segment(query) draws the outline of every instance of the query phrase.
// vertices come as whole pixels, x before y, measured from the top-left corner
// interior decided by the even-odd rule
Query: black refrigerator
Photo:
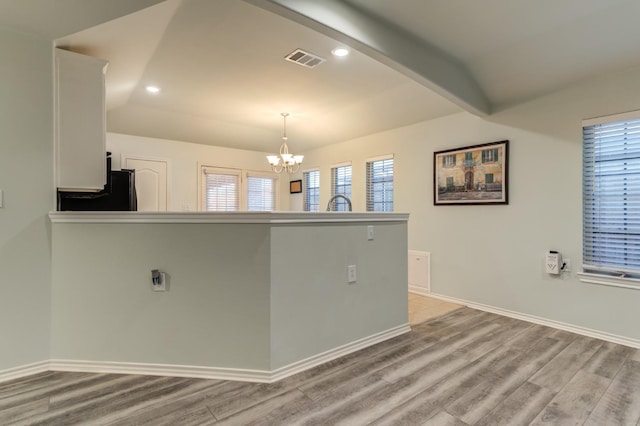
[[[58,211],[137,211],[137,200],[135,186],[135,171],[124,169],[123,170],[109,171],[107,177],[107,183],[104,190],[98,193],[80,192],[68,192],[58,191]]]

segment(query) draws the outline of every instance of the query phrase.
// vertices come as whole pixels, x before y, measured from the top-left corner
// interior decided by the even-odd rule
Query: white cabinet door
[[[106,183],[106,159],[105,136],[106,127],[105,98],[105,79],[106,61],[56,48],[55,61],[56,166],[57,187],[61,190],[70,191],[101,191]]]
[[[152,211],[167,211],[167,162],[163,160],[154,160],[123,156],[122,157],[122,169],[135,169],[135,181],[137,200],[137,210],[149,212]]]

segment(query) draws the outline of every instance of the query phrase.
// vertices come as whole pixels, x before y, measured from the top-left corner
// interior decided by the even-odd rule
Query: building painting
[[[502,199],[504,172],[504,145],[491,145],[484,147],[475,147],[467,150],[439,153],[436,157],[438,200],[460,200],[464,199],[487,200]]]

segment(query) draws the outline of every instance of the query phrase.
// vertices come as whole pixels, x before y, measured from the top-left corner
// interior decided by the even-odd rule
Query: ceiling
[[[139,0],[56,0],[54,9],[50,0],[0,0],[0,24],[55,40],[59,46],[109,60],[107,83],[108,130],[116,132],[261,151],[277,151],[282,133],[281,112],[289,112],[288,131],[290,148],[294,153],[466,110],[482,117],[592,77],[640,65],[640,2],[633,0],[487,0],[471,2],[467,0]],[[285,61],[283,57],[298,47],[327,59],[313,70]],[[330,52],[337,45],[351,46],[352,54],[345,58],[334,58]],[[150,83],[163,88],[156,96],[143,90]]]

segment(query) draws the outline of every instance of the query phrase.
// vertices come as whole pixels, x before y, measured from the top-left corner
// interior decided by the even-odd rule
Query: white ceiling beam
[[[436,47],[418,39],[400,28],[395,28],[380,20],[365,14],[357,9],[339,0],[244,0],[247,2],[299,23],[346,44],[351,47],[394,69],[437,93],[469,112],[482,116],[490,114],[491,110],[490,102],[466,68],[461,64]]]

